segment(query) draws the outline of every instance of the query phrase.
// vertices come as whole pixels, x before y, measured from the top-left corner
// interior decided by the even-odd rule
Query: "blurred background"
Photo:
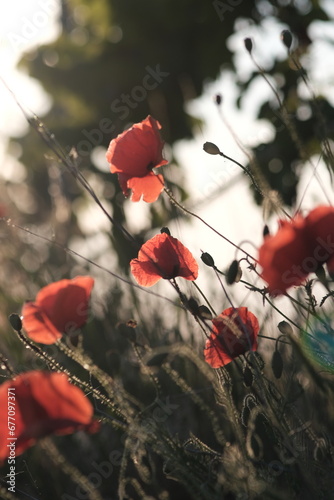
[[[120,192],[116,176],[111,175],[104,155],[110,140],[134,122],[140,121],[150,113],[161,122],[166,156],[171,161],[164,174],[176,197],[202,216],[233,241],[251,240],[257,246],[262,238],[263,213],[255,206],[249,180],[235,164],[203,153],[202,145],[206,140],[216,143],[224,153],[247,165],[248,159],[231,134],[232,130],[241,144],[255,155],[263,179],[277,192],[287,207],[297,207],[312,176],[312,164],[300,160],[299,153],[281,123],[275,97],[244,48],[243,38],[253,38],[255,59],[268,72],[281,97],[286,102],[304,146],[305,158],[312,158],[323,178],[322,188],[314,179],[308,188],[304,208],[317,197],[326,199],[323,189],[329,179],[325,156],[319,154],[324,134],[333,135],[333,70],[328,62],[333,56],[333,7],[331,2],[303,1],[211,2],[204,6],[202,1],[145,3],[98,0],[93,2],[75,1],[26,2],[14,0],[6,10],[1,22],[1,43],[2,77],[26,111],[39,115],[67,154],[73,146],[79,154],[80,168],[110,213],[128,228],[139,242],[154,234],[164,225],[170,225],[174,235],[184,240],[198,259],[201,249],[213,253],[218,266],[226,267],[236,251],[202,225],[176,210],[163,195],[155,204],[131,203]],[[28,124],[9,91],[1,84],[2,114],[0,124],[2,160],[1,201],[7,216],[24,225],[33,225],[39,232],[101,263],[118,267],[127,274],[129,261],[137,251],[126,243],[72,178]],[[62,277],[69,272],[66,254],[35,238],[14,230],[16,239],[30,241],[25,251],[19,251],[20,270],[32,277],[37,287],[46,281]],[[311,94],[294,67],[280,38],[281,30],[289,28],[294,35],[293,47],[305,66],[324,118],[323,123],[318,124]],[[15,270],[10,270],[12,294],[21,300],[27,293],[17,272],[17,262],[14,256]],[[217,93],[223,97],[219,107],[214,100]]]
[[[147,305],[147,294],[136,294],[133,289],[93,264],[98,264],[123,277],[129,278],[129,260],[136,256],[138,246],[166,226],[190,249],[200,265],[199,284],[219,311],[229,304],[200,259],[201,251],[209,252],[220,269],[225,270],[237,255],[234,249],[202,224],[176,209],[165,195],[153,204],[133,203],[121,194],[116,175],[111,174],[104,156],[110,140],[129,126],[150,114],[160,121],[169,165],[163,168],[164,176],[176,199],[202,217],[231,240],[256,256],[256,248],[261,242],[264,222],[276,229],[276,216],[265,206],[265,211],[249,180],[236,165],[221,157],[210,156],[201,149],[205,141],[216,143],[223,153],[248,166],[249,158],[238,142],[256,158],[259,175],[292,214],[301,203],[305,211],[317,203],[334,201],[331,192],[332,171],[322,143],[326,136],[332,148],[334,128],[333,57],[334,29],[334,6],[332,1],[300,0],[233,0],[206,2],[199,0],[93,0],[10,1],[1,15],[0,149],[1,159],[0,180],[1,227],[0,312],[1,348],[19,372],[33,360],[13,337],[8,325],[7,314],[20,311],[23,301],[34,297],[40,288],[53,281],[89,273],[97,279],[93,301],[94,320],[87,325],[85,342],[99,364],[108,370],[122,351],[117,325],[134,317],[155,346],[186,337],[201,350],[204,341],[181,311],[158,298]],[[132,246],[110,222],[27,122],[15,99],[29,116],[38,115],[67,154],[74,148],[78,154],[78,166],[110,214],[130,231],[137,244]],[[279,119],[279,103],[244,47],[244,37],[252,37],[254,58],[264,69],[287,107],[303,143],[304,160]],[[307,72],[308,87],[302,79],[303,71],[295,67],[279,37],[283,28],[293,32],[293,50]],[[236,284],[232,294],[241,306],[253,304],[254,312],[263,316],[261,300]],[[177,300],[166,283],[160,283],[154,290]],[[92,263],[66,252],[62,247],[69,247]],[[183,288],[188,297],[195,292],[187,282]],[[223,103],[216,104],[219,93]]]

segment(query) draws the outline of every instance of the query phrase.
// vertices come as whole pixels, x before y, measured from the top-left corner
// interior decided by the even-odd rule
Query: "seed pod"
[[[9,317],[9,321],[12,327],[15,331],[20,332],[22,329],[22,321],[19,315],[14,313],[11,313]]]
[[[292,42],[293,39],[292,36],[291,32],[288,30],[283,30],[281,33],[281,39],[283,43],[286,47],[288,49],[290,49]]]
[[[270,235],[270,233],[268,225],[265,225],[263,229],[263,236],[264,238],[269,235]]]
[[[291,335],[293,334],[293,331],[291,326],[288,322],[284,321],[282,321],[278,324],[278,328],[279,330],[282,334]]]
[[[253,47],[253,43],[251,38],[248,37],[244,39],[244,44],[247,51],[251,54]]]
[[[251,437],[248,443],[249,443],[251,450],[251,455],[253,459],[258,459],[262,457],[263,451],[263,444],[261,438],[256,433],[252,433]]]
[[[203,263],[210,267],[214,267],[215,265],[214,260],[210,254],[206,252],[203,252],[201,256],[201,261],[202,259]]]
[[[251,370],[248,366],[246,366],[243,372],[243,381],[245,386],[250,388],[253,382],[253,374]]]
[[[271,364],[272,370],[274,375],[278,380],[281,376],[283,371],[283,359],[279,351],[277,350],[275,350],[272,357]]]
[[[220,151],[218,147],[213,143],[209,142],[205,142],[203,146],[203,150],[207,153],[213,155],[219,155],[220,153]]]
[[[222,98],[221,94],[216,94],[215,99],[216,104],[219,106],[222,102]]]
[[[179,297],[182,304],[187,307],[188,300],[186,295],[182,292],[179,292]]]
[[[170,237],[171,235],[170,231],[168,227],[162,227],[160,231],[161,234],[165,233],[169,235]]]
[[[193,315],[198,316],[199,316],[199,307],[197,302],[195,298],[191,297],[187,300],[187,307],[188,309]]]
[[[316,269],[315,273],[321,283],[325,285],[327,284],[327,280],[326,273],[323,266],[322,265],[318,265],[320,266]]]
[[[251,411],[248,406],[244,404],[241,411],[241,421],[244,426],[247,427],[249,418],[250,416]]]
[[[210,312],[209,308],[204,305],[200,305],[202,306],[199,306],[199,315],[201,319],[207,319],[211,320],[213,316],[212,315],[211,310]]]
[[[226,276],[226,280],[227,284],[231,285],[235,283],[239,282],[242,276],[242,271],[238,261],[234,260],[231,264],[227,272]]]

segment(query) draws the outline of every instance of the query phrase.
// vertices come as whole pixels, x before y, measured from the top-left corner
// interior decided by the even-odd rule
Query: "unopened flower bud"
[[[227,272],[226,276],[226,280],[227,284],[232,285],[230,284],[236,283],[240,281],[242,275],[242,271],[238,260],[234,260],[231,264]]]
[[[213,155],[218,155],[220,154],[220,150],[219,149],[215,144],[210,142],[206,142],[203,146],[203,150],[207,153]]]
[[[192,297],[190,297],[187,302],[187,307],[190,312],[195,316],[199,316],[199,307],[197,301]]]
[[[209,308],[204,305],[200,305],[202,306],[199,306],[199,315],[201,319],[206,319],[211,320],[213,316],[212,315],[211,310],[210,312]]]
[[[291,32],[288,30],[283,30],[281,33],[281,39],[283,43],[286,47],[288,49],[290,49],[292,42],[293,39],[292,36]]]
[[[10,323],[12,327],[15,331],[20,332],[22,329],[22,322],[20,317],[18,314],[12,313],[14,314],[10,314],[9,319]]]
[[[219,106],[222,102],[222,98],[221,94],[216,94],[215,99],[216,104]]]
[[[263,237],[269,236],[270,234],[270,233],[268,225],[265,225],[263,229]]]
[[[282,321],[278,324],[278,328],[279,330],[282,334],[291,335],[293,334],[293,331],[291,326],[288,322],[284,321]]]
[[[251,54],[253,47],[253,43],[251,38],[248,37],[244,39],[244,44],[247,51]]]
[[[203,263],[210,267],[215,267],[214,259],[212,257],[209,253],[205,252],[203,252],[201,256],[201,261],[202,259]]]
[[[283,371],[283,359],[279,351],[277,350],[275,350],[272,357],[271,364],[272,370],[274,374],[274,375],[278,380],[281,376]]]
[[[165,233],[169,235],[170,237],[171,235],[170,231],[168,227],[162,227],[160,231],[161,234]]]
[[[253,382],[253,374],[251,370],[248,366],[246,366],[243,372],[243,381],[245,386],[250,388]]]
[[[327,283],[326,273],[323,266],[322,265],[318,265],[320,266],[316,269],[315,273],[319,280],[322,284],[326,285]]]

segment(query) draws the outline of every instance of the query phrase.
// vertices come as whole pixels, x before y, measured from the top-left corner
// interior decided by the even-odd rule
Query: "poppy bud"
[[[292,35],[290,31],[288,30],[283,30],[281,33],[281,39],[283,43],[286,47],[288,49],[290,49],[292,42]]]
[[[187,297],[186,296],[183,292],[179,292],[179,296],[182,304],[185,305],[187,305],[188,301]]]
[[[327,282],[326,273],[323,267],[324,266],[318,265],[320,266],[316,269],[315,273],[319,280],[322,284],[326,284]]]
[[[207,319],[211,320],[213,316],[212,315],[211,310],[210,312],[209,308],[204,305],[200,305],[202,306],[199,306],[199,315],[201,318],[202,319]]]
[[[243,381],[245,386],[250,388],[253,382],[253,374],[251,370],[248,366],[246,366],[243,372]]]
[[[10,323],[12,327],[15,331],[20,332],[22,329],[22,322],[20,317],[18,314],[12,313],[14,314],[10,314],[9,319]]]
[[[168,227],[162,227],[160,231],[161,234],[165,233],[169,235],[170,237],[171,235],[170,231]]]
[[[215,99],[216,104],[219,106],[222,102],[222,98],[221,94],[216,94]]]
[[[251,54],[253,47],[253,43],[251,38],[248,37],[244,39],[244,44],[247,51]]]
[[[278,379],[281,377],[283,369],[283,360],[281,355],[279,351],[277,350],[275,350],[272,357],[271,364],[272,370],[274,374],[274,376]]]
[[[201,261],[202,259],[203,263],[210,267],[215,267],[214,259],[212,257],[209,253],[205,252],[203,252],[201,256]]]
[[[192,297],[190,297],[187,301],[187,307],[190,312],[194,315],[197,316],[199,316],[199,307],[197,301]]]
[[[265,225],[263,229],[263,236],[264,238],[269,235],[270,235],[270,233],[268,225]]]
[[[278,324],[278,328],[279,330],[282,334],[291,335],[293,334],[293,331],[291,326],[288,322],[284,321],[282,321]]]
[[[203,146],[203,150],[207,153],[213,155],[219,155],[220,153],[220,151],[218,147],[213,143],[209,142],[205,142]]]
[[[230,284],[236,283],[240,281],[242,275],[242,271],[238,261],[234,260],[231,264],[227,272],[226,276],[226,280],[227,284],[232,285]]]
[[[249,442],[250,450],[248,451],[252,452],[249,454],[256,460],[257,460],[262,456],[263,452],[263,442],[261,438],[260,438],[258,434],[253,433],[250,438]]]

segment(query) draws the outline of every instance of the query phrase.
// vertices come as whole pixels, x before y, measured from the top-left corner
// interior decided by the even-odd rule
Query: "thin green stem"
[[[176,206],[184,212],[193,217],[197,219],[219,236],[231,245],[246,255],[251,259],[256,262],[258,262],[258,260],[251,255],[240,247],[232,242],[232,241],[222,234],[217,230],[209,224],[202,218],[200,216],[189,210],[180,204],[174,197],[168,188],[164,187],[164,191],[175,206]]]

